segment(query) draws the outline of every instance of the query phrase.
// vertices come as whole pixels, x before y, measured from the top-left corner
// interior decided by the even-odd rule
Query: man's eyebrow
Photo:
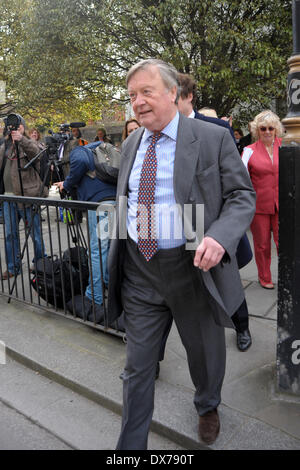
[[[142,85],[138,88],[146,89],[144,88],[149,88],[153,89],[154,88],[153,85],[149,84],[144,84],[146,85]],[[128,86],[128,91],[130,91],[133,89],[129,87]]]

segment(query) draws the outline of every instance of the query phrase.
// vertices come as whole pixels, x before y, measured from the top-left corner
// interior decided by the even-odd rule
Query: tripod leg
[[[52,164],[53,163],[49,160],[47,163],[47,165],[45,173],[42,184],[40,192],[39,197],[42,197],[46,183],[47,182],[50,171],[50,168]]]

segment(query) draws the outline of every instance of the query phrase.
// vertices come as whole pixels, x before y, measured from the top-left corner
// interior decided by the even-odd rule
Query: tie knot
[[[151,143],[154,145],[155,145],[162,135],[162,133],[160,132],[156,132],[152,135],[152,139]]]

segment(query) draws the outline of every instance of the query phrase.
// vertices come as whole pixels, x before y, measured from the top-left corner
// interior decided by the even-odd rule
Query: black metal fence
[[[89,325],[99,330],[125,338],[122,317],[112,325],[108,324],[107,288],[106,263],[104,258],[107,254],[109,243],[107,228],[104,239],[101,233],[103,226],[99,221],[99,203],[94,203],[56,199],[32,198],[1,195],[0,202],[2,221],[0,228],[0,294],[7,297],[8,301],[17,300]],[[95,244],[95,235],[91,230],[97,230],[97,238],[98,250]],[[102,294],[102,306],[99,302],[100,290]],[[91,225],[91,220],[97,221],[97,225]]]

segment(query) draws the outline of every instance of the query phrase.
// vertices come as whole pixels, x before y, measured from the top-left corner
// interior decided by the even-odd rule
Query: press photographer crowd
[[[11,113],[4,120],[3,135],[0,139],[0,176],[1,212],[4,241],[1,251],[1,281],[13,282],[11,293],[21,273],[25,250],[31,236],[34,255],[30,262],[31,283],[40,297],[56,307],[66,308],[61,296],[66,296],[69,311],[81,319],[109,326],[126,334],[128,356],[122,378],[124,386],[123,425],[117,449],[145,449],[153,411],[154,383],[160,372],[159,362],[163,360],[166,343],[174,319],[187,353],[191,376],[196,389],[194,401],[199,418],[199,438],[207,444],[212,444],[219,434],[220,424],[217,410],[225,369],[225,351],[224,326],[236,329],[236,348],[243,353],[252,346],[248,308],[238,271],[252,260],[253,255],[246,231],[251,228],[258,281],[262,289],[275,289],[271,271],[271,234],[278,252],[278,155],[284,130],[278,116],[271,109],[263,110],[250,121],[245,136],[240,125],[233,127],[231,117],[218,117],[217,111],[207,106],[196,110],[197,88],[193,77],[178,72],[165,62],[154,59],[137,63],[128,73],[126,83],[134,115],[124,125],[121,148],[114,147],[104,127],[99,128],[93,142],[87,142],[83,129],[87,125],[83,122],[62,123],[57,132],[51,131],[43,138],[37,128],[28,128],[22,115]],[[50,228],[40,198],[49,200],[58,191],[62,201],[93,203],[104,203],[108,206],[98,211],[87,206],[64,209],[65,220],[57,217],[56,223],[62,225],[64,220],[75,244],[57,264],[42,234]],[[181,219],[180,210],[172,212],[167,240],[162,234],[163,207],[184,206],[204,204],[204,237],[193,252],[184,249],[188,236],[182,229],[180,238],[174,235],[173,219]],[[109,207],[115,207],[120,196],[127,197],[127,239],[111,239],[108,228],[110,213]],[[196,233],[195,214],[191,216],[192,233]],[[25,228],[24,247],[20,237],[20,226]],[[147,222],[143,220],[141,207],[145,208]],[[87,238],[83,233],[83,224],[87,226]],[[25,198],[37,198],[37,203]]]

